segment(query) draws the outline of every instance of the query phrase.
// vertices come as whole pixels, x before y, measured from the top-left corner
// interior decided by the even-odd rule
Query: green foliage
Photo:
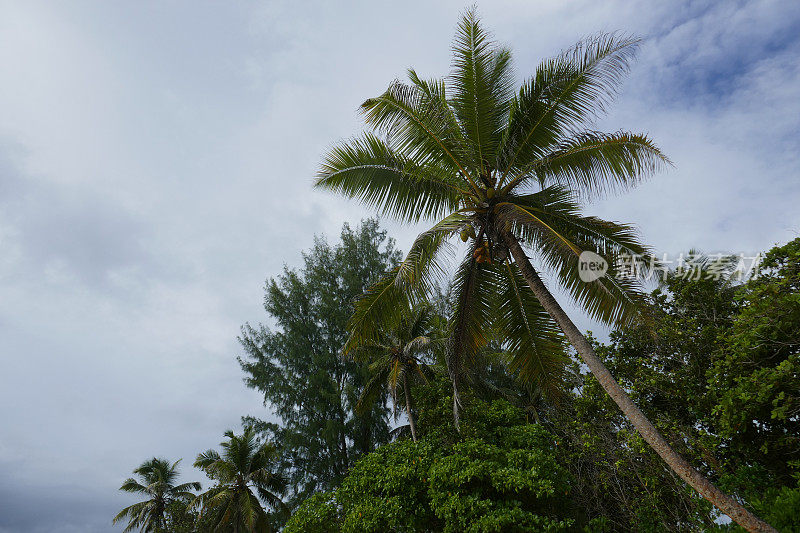
[[[743,282],[713,273],[729,271],[737,258],[722,258],[718,262],[693,256],[704,264],[699,277],[673,275],[651,296],[655,308],[648,326],[613,332],[610,345],[597,347],[597,352],[639,405],[680,453],[719,485],[743,499],[757,513],[779,529],[792,531],[797,484],[800,467],[800,368],[797,363],[800,346],[800,239],[768,251],[762,264],[762,275]],[[623,528],[649,523],[640,517],[640,511],[621,505],[629,498],[656,511],[656,522],[679,524],[679,520],[709,528],[709,509],[652,464],[656,458],[642,447],[640,439],[604,396],[593,379],[587,378],[565,419],[560,419],[554,431],[569,427],[575,452],[566,462],[587,492],[585,506]],[[591,455],[609,458],[594,462],[598,472],[585,468],[581,446]],[[637,479],[624,479],[636,466]],[[625,491],[615,491],[615,486],[625,487]]]
[[[754,501],[753,506],[759,512],[782,533],[800,533],[800,486],[793,488],[785,486],[778,488],[771,488],[766,491],[762,498]]]
[[[553,439],[552,443],[531,441],[523,446],[487,405],[498,405],[465,398],[465,419],[458,434],[448,413],[453,393],[441,379],[415,389],[421,427],[426,437],[416,446],[402,441],[378,450],[371,463],[366,460],[352,472],[361,484],[348,479],[340,490],[301,507],[298,516],[324,516],[325,530],[308,526],[309,531],[375,531],[392,527],[402,531],[417,528],[462,530],[476,522],[503,530],[502,522],[494,513],[520,524],[523,516],[463,489],[471,484],[499,495],[503,484],[535,493],[538,482],[547,488],[549,474],[536,479],[498,474],[515,455],[514,448],[535,449],[548,446],[568,482],[568,501],[561,519],[573,519],[573,525],[595,531],[693,531],[737,528],[717,525],[711,506],[670,473],[602,390],[596,380],[576,365],[572,371],[576,379],[556,406],[532,395],[508,377],[507,370],[482,351],[485,371],[473,373],[463,394],[492,399],[501,394],[523,407],[535,407],[535,411],[514,410],[517,423],[539,419]],[[672,444],[703,472],[746,501],[751,508],[783,531],[796,531],[798,448],[792,408],[797,397],[790,387],[798,381],[764,380],[757,389],[767,399],[749,398],[754,405],[741,405],[754,428],[778,428],[748,436],[727,425],[737,411],[727,412],[720,399],[755,383],[751,376],[778,375],[797,352],[793,339],[800,327],[794,299],[798,291],[796,248],[799,240],[768,252],[763,276],[743,283],[711,275],[718,268],[709,261],[698,280],[673,275],[652,296],[654,308],[649,325],[612,333],[610,345],[595,345],[600,355]],[[742,342],[754,331],[780,342],[750,344],[744,351]],[[356,491],[371,497],[362,501],[355,497]],[[342,501],[360,502],[360,507],[343,505]],[[413,468],[424,468],[423,482]],[[472,412],[474,405],[481,405],[479,417]],[[468,522],[458,522],[461,516],[471,516]],[[391,491],[406,489],[402,497]],[[752,320],[763,328],[751,329]],[[396,517],[410,517],[407,524]]]
[[[388,391],[392,399],[395,421],[397,417],[398,398],[402,396],[402,404],[405,409],[413,439],[416,440],[416,427],[413,410],[412,384],[419,382],[427,382],[426,374],[432,373],[425,360],[432,361],[437,347],[443,346],[444,341],[437,327],[441,317],[436,316],[432,307],[426,304],[416,307],[400,318],[398,322],[381,331],[377,342],[358,346],[349,353],[356,361],[368,363],[371,377],[360,396],[357,407],[359,413],[372,404],[381,392]]]
[[[559,461],[574,479],[572,495],[585,520],[602,520],[602,531],[633,531],[650,532],[695,530],[711,525],[710,506],[664,467],[663,463],[634,429],[592,376],[583,374],[576,382],[574,392],[565,396],[557,407],[543,407],[540,414],[544,425],[556,436]]]
[[[339,488],[331,492],[318,494],[301,505],[287,524],[285,532],[444,531],[452,532],[537,531],[564,531],[576,522],[570,517],[576,514],[568,497],[570,489],[569,477],[556,459],[553,436],[540,426],[527,424],[523,412],[502,400],[489,403],[465,397],[465,411],[461,434],[454,431],[449,413],[449,399],[440,397],[443,383],[420,388],[421,413],[427,413],[423,438],[417,442],[402,440],[383,446],[359,460]],[[428,425],[439,419],[442,425]]]
[[[243,326],[240,340],[247,354],[240,359],[247,386],[263,393],[265,403],[280,419],[279,425],[247,419],[280,446],[281,471],[288,476],[293,493],[303,498],[315,491],[331,487],[340,481],[356,458],[389,440],[388,413],[384,400],[376,402],[360,416],[355,416],[355,408],[360,394],[369,377],[368,370],[362,365],[342,358],[340,353],[346,338],[345,326],[352,313],[352,302],[372,283],[398,262],[398,253],[374,220],[365,220],[355,230],[345,225],[341,232],[341,244],[331,245],[319,237],[312,249],[304,255],[304,267],[299,270],[285,269],[283,275],[269,281],[266,288],[265,307],[276,328]]]
[[[781,485],[790,485],[800,478],[800,371],[800,238],[767,252],[763,261],[760,276],[747,282],[737,294],[737,302],[741,309],[726,332],[713,367],[709,371],[709,393],[714,402],[713,411],[715,427],[728,446],[727,454],[731,468],[744,468],[756,461],[768,475],[768,481],[760,486],[763,490],[778,481]]]
[[[166,506],[166,517],[168,525],[167,531],[170,533],[188,533],[209,532],[213,531],[211,522],[206,517],[202,517],[196,509],[191,506],[190,502],[174,502]]]
[[[153,458],[144,462],[132,472],[140,479],[128,478],[119,489],[130,493],[144,495],[148,499],[125,508],[114,517],[113,524],[127,519],[126,532],[138,529],[143,532],[159,532],[173,531],[179,523],[184,521],[185,508],[195,496],[191,491],[200,490],[201,486],[198,482],[175,484],[179,474],[177,467],[181,460],[171,463],[165,459]]]
[[[738,526],[717,524],[715,511],[666,468],[603,391],[595,379],[573,362],[565,391],[555,403],[515,379],[499,343],[489,339],[466,375],[462,392],[463,417],[458,431],[450,411],[454,395],[442,365],[434,362],[429,379],[411,384],[421,438],[417,443],[403,438],[363,455],[337,483],[303,501],[288,522],[286,531],[330,532],[381,531],[739,531]],[[797,423],[797,333],[800,329],[797,296],[800,291],[800,243],[800,238],[768,252],[761,277],[742,282],[712,275],[721,268],[707,259],[700,277],[671,276],[651,297],[653,308],[648,325],[612,333],[609,345],[595,344],[596,350],[651,419],[686,458],[781,531],[800,532]],[[193,484],[175,485],[176,465],[154,458],[135,471],[144,481],[128,480],[122,489],[147,494],[150,499],[123,510],[124,516],[148,519],[133,525],[146,531],[213,532],[219,518],[212,499],[231,501],[230,479],[238,467],[211,466],[225,458],[210,451],[200,455],[216,483],[197,503],[210,503],[201,515],[185,506]],[[229,435],[247,445],[230,447],[230,456],[245,457],[261,446],[250,429],[249,437]],[[266,514],[248,530],[262,531],[283,524],[277,513]],[[278,500],[260,492],[252,483],[250,510]],[[415,340],[421,315],[409,315],[401,337]],[[164,496],[163,519],[156,512],[159,490],[172,485],[172,499]],[[267,472],[276,472],[276,450],[269,447]],[[448,312],[442,296],[434,307],[442,314]],[[281,479],[264,475],[250,479]]]
[[[368,130],[360,137],[337,145],[323,159],[316,186],[353,198],[403,222],[439,221],[419,236],[399,268],[375,283],[357,303],[346,348],[374,343],[383,324],[395,322],[403,312],[429,297],[448,269],[443,266],[449,240],[460,234],[468,242],[468,253],[456,271],[447,366],[455,388],[454,413],[457,417],[459,384],[490,340],[485,333],[495,328],[504,330],[502,351],[514,372],[527,384],[551,395],[560,389],[565,362],[561,332],[523,281],[518,265],[509,259],[509,242],[516,242],[532,250],[537,260],[553,274],[552,278],[595,318],[610,324],[628,323],[638,318],[643,298],[639,281],[617,279],[613,265],[620,254],[649,255],[629,226],[581,214],[579,200],[630,187],[669,162],[652,141],[644,135],[626,132],[604,133],[591,131],[593,120],[613,98],[635,54],[639,40],[618,35],[598,35],[581,42],[556,57],[542,62],[531,77],[515,92],[510,50],[495,45],[472,8],[462,16],[455,34],[451,75],[445,80],[423,80],[411,69],[406,83],[395,80],[382,95],[366,100],[361,107]],[[579,279],[578,256],[584,249],[603,255],[611,266],[610,274],[589,284]]]
[[[284,514],[288,511],[279,496],[286,491],[287,480],[280,474],[275,472],[277,451],[273,445],[259,442],[252,427],[247,427],[241,435],[235,435],[231,430],[225,433],[226,440],[221,443],[222,454],[212,449],[198,455],[194,466],[204,471],[209,478],[215,481],[215,485],[195,499],[194,506],[202,506],[200,519],[208,521],[213,531],[240,530],[256,533],[267,533],[273,530],[270,519],[261,502],[266,502],[277,514]]]

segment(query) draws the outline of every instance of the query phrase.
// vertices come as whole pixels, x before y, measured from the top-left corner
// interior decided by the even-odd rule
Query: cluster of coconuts
[[[489,249],[489,244],[488,240],[485,240],[476,247],[473,256],[478,263],[491,262],[491,257]],[[473,225],[469,225],[460,232],[460,237],[463,242],[466,242],[470,239],[475,239],[476,237],[475,231]],[[485,195],[487,199],[492,199],[495,195],[495,190],[492,186],[485,189]],[[504,250],[500,250],[504,258],[506,255]]]
[[[484,240],[476,248],[473,255],[477,262],[491,262],[489,251],[488,241]],[[475,239],[476,237],[473,226],[470,225],[460,232],[461,241],[466,242],[470,239]]]
[[[473,253],[473,257],[474,257],[477,263],[491,262],[491,257],[489,252],[489,248],[488,241],[483,241],[475,250]]]

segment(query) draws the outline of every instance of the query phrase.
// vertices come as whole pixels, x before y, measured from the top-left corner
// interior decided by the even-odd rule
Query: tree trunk
[[[417,438],[416,427],[413,415],[411,409],[411,395],[409,383],[406,375],[404,375],[403,378],[404,393],[405,397],[407,415],[409,422],[410,427],[413,441],[416,442]]]
[[[533,267],[517,239],[506,231],[502,236],[522,274],[533,292],[544,308],[560,327],[569,341],[604,389],[611,397],[645,440],[667,464],[676,473],[706,499],[721,510],[742,527],[751,532],[777,532],[773,527],[758,518],[731,497],[721,491],[693,467],[674,450],[619,385],[597,355],[592,346],[571,320],[548,290]]]

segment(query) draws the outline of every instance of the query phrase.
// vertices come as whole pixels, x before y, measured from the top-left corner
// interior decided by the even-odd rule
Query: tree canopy
[[[706,531],[739,529],[717,523],[719,513],[667,470],[608,398],[592,375],[573,361],[571,389],[556,402],[531,393],[509,374],[507,368],[487,354],[465,391],[466,401],[461,433],[456,432],[447,408],[451,397],[443,376],[415,386],[421,438],[418,443],[400,439],[361,459],[337,489],[319,493],[298,508],[287,526],[289,531],[434,531],[507,531],[510,525],[483,516],[510,498],[494,486],[499,470],[506,474],[522,467],[521,477],[537,472],[536,482],[559,486],[557,513],[546,515],[555,529],[587,528],[593,531]],[[674,272],[651,296],[653,322],[648,326],[614,331],[608,344],[593,340],[598,352],[673,444],[701,471],[746,502],[780,531],[800,531],[800,471],[796,408],[800,320],[797,305],[800,238],[766,253],[762,277],[743,281],[715,275],[710,267],[691,279]],[[508,465],[502,461],[528,453],[556,465],[557,469],[528,469],[524,461]],[[515,449],[519,442],[505,432],[509,427],[540,436],[529,443],[536,450]],[[756,332],[750,321],[769,326],[754,344],[743,344],[740,336]],[[544,531],[544,521],[535,526],[520,519],[515,524],[520,531]],[[476,452],[492,448],[504,457],[493,462]],[[753,398],[746,406],[730,402],[732,397],[741,400],[743,389]],[[470,516],[469,522],[457,522],[456,516]],[[738,430],[730,420],[741,421]],[[513,492],[520,498],[525,488]]]
[[[191,490],[200,490],[201,486],[199,482],[192,482],[177,484],[179,460],[172,463],[165,459],[155,457],[144,462],[132,472],[140,479],[129,478],[120,486],[121,491],[145,496],[147,499],[122,509],[114,518],[113,523],[128,520],[125,531],[139,530],[145,533],[161,533],[170,530],[173,524],[171,519],[175,517],[174,509],[184,507],[195,497]]]
[[[421,412],[426,414],[420,430],[424,436],[417,442],[402,440],[384,446],[359,460],[340,486],[334,491],[319,493],[299,507],[284,529],[288,533],[322,533],[368,531],[437,531],[454,532],[525,531],[565,531],[574,525],[577,512],[568,499],[570,487],[567,471],[558,463],[555,452],[557,439],[541,426],[526,423],[524,413],[501,399],[490,403],[476,399],[465,400],[466,410],[461,432],[456,432],[449,417],[449,396],[440,394],[448,389],[430,384],[423,393]],[[443,421],[442,425],[434,425],[434,420]]]
[[[573,359],[568,365],[565,393],[554,399],[520,383],[502,355],[502,345],[490,340],[463,385],[464,409],[460,433],[455,429],[450,410],[452,394],[446,369],[433,358],[429,379],[410,381],[420,441],[413,442],[400,432],[393,441],[355,458],[343,476],[308,495],[296,496],[287,531],[449,531],[566,530],[657,532],[735,530],[717,523],[718,514],[667,469],[608,398],[595,378]],[[598,353],[673,445],[699,470],[743,501],[781,531],[800,531],[800,474],[798,434],[798,366],[800,319],[800,238],[767,252],[760,277],[744,280],[716,275],[709,258],[699,276],[687,277],[675,271],[647,298],[652,308],[650,325],[616,330],[605,344],[592,339]],[[203,513],[203,501],[214,495],[222,483],[196,502],[201,513],[185,509],[195,484],[175,485],[176,464],[153,459],[135,471],[151,480],[128,480],[124,486],[150,495],[169,485],[185,495],[165,498],[164,519],[131,523],[133,529],[181,531],[214,532],[214,507]],[[152,498],[130,507],[135,517],[155,517]],[[427,309],[441,323],[451,311],[444,298]],[[285,470],[286,456],[274,455],[268,471],[279,474]],[[334,371],[342,361],[320,358],[320,371]],[[285,518],[270,512],[268,525],[279,527]],[[267,512],[271,504],[253,489],[259,505]],[[173,474],[158,476],[153,460]],[[282,444],[276,441],[269,445],[275,455]],[[298,334],[292,341],[307,344]],[[261,438],[277,435],[268,429]]]
[[[343,228],[337,245],[318,238],[298,269],[289,269],[267,282],[264,302],[270,324],[242,327],[240,363],[247,386],[260,392],[273,419],[244,418],[245,434],[227,433],[222,455],[210,449],[195,461],[217,484],[194,500],[200,510],[196,529],[265,531],[279,522],[265,507],[278,508],[285,488],[294,511],[286,531],[713,531],[717,530],[800,531],[800,238],[767,252],[760,275],[743,281],[726,275],[735,259],[696,255],[699,276],[671,271],[658,289],[648,295],[640,278],[620,275],[624,258],[646,258],[638,270],[663,270],[632,226],[584,214],[585,200],[633,186],[670,162],[646,134],[594,132],[593,121],[614,97],[638,47],[638,39],[616,34],[597,34],[543,63],[515,89],[510,52],[492,41],[472,9],[461,18],[454,43],[452,72],[446,79],[424,80],[413,72],[361,106],[369,131],[328,151],[315,185],[357,200],[405,223],[434,222],[416,238],[404,260],[375,219]],[[186,495],[170,498],[166,473],[146,486],[130,479],[123,487],[152,496],[117,515],[148,532],[162,529]],[[614,329],[605,344],[578,329],[551,291],[559,287],[591,316]],[[396,404],[401,387],[413,441],[390,425],[387,390]],[[585,251],[607,262],[605,275],[587,280],[580,273]],[[452,272],[445,257],[456,235],[466,244],[466,254]],[[434,350],[433,333],[447,339],[443,350]],[[430,303],[444,283],[449,288],[436,305]],[[723,512],[739,525],[719,523]]]
[[[647,135],[623,131],[611,133],[593,131],[594,121],[616,94],[638,48],[638,39],[618,34],[597,34],[555,57],[541,62],[533,75],[515,91],[510,50],[495,44],[472,8],[460,18],[453,44],[451,72],[446,79],[422,80],[412,68],[408,70],[409,83],[394,81],[383,94],[366,100],[361,106],[368,131],[331,149],[323,159],[316,186],[353,199],[406,223],[435,222],[417,238],[400,267],[373,285],[356,306],[345,351],[376,340],[381,327],[427,297],[443,268],[441,261],[449,241],[458,233],[469,246],[450,286],[455,294],[447,362],[453,387],[453,414],[458,425],[460,385],[465,370],[488,341],[487,331],[497,327],[509,365],[523,380],[552,395],[558,388],[565,359],[561,355],[562,338],[566,339],[642,437],[678,476],[732,519],[750,531],[771,532],[775,530],[718,487],[676,451],[617,381],[552,293],[554,286],[564,290],[587,314],[606,324],[621,327],[643,320],[646,306],[640,277],[619,275],[625,257],[639,258],[639,270],[654,270],[659,263],[631,226],[583,214],[581,200],[632,187],[670,162]],[[602,260],[605,275],[586,278],[583,271],[585,253]],[[539,274],[540,268],[550,274],[547,284]]]
[[[288,477],[293,493],[300,497],[331,487],[340,481],[356,459],[389,439],[388,411],[384,395],[357,416],[355,412],[359,397],[369,378],[369,371],[364,365],[342,358],[341,351],[347,337],[346,324],[352,314],[353,302],[368,287],[400,260],[393,242],[379,226],[377,220],[365,220],[354,229],[345,224],[341,232],[341,242],[333,245],[321,238],[316,239],[313,248],[303,255],[304,266],[300,269],[285,269],[283,274],[267,282],[264,302],[267,313],[275,327],[244,325],[240,339],[246,353],[240,360],[247,386],[263,393],[265,403],[281,422],[273,423],[249,420],[274,442],[278,443],[282,470]]]

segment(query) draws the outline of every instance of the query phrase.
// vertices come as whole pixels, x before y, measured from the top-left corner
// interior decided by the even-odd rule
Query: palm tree
[[[271,531],[268,514],[260,502],[263,501],[276,511],[282,513],[288,511],[280,496],[286,489],[287,482],[283,476],[275,472],[276,447],[269,443],[259,443],[254,428],[246,427],[242,435],[236,435],[230,430],[225,433],[226,440],[221,443],[222,455],[212,449],[198,455],[194,466],[204,471],[208,477],[218,483],[196,499],[195,505],[203,505],[202,515],[209,517],[215,531],[252,532],[262,533]]]
[[[138,528],[141,532],[163,532],[167,531],[166,511],[168,506],[175,503],[186,504],[195,496],[190,490],[200,490],[201,486],[199,482],[193,482],[175,485],[178,474],[177,467],[181,460],[171,463],[165,459],[153,458],[142,463],[133,473],[142,481],[140,482],[133,478],[128,478],[119,489],[130,493],[146,495],[148,499],[125,508],[114,517],[113,523],[128,519],[128,524],[124,531],[128,532]]]
[[[357,406],[358,412],[373,403],[384,387],[388,387],[393,403],[395,417],[397,412],[398,390],[401,389],[413,441],[417,441],[417,430],[412,408],[411,385],[413,381],[428,382],[424,373],[428,366],[418,356],[430,351],[441,340],[432,338],[434,315],[429,305],[421,304],[402,316],[394,327],[379,332],[377,342],[370,342],[360,345],[351,352],[356,360],[369,362],[369,369],[372,375],[360,397]]]
[[[642,318],[643,292],[638,280],[621,276],[616,264],[624,257],[653,257],[630,226],[581,214],[580,201],[628,188],[670,163],[648,136],[628,132],[604,133],[590,130],[593,120],[612,101],[640,41],[620,35],[596,35],[540,65],[515,93],[510,50],[495,46],[471,10],[460,20],[453,47],[454,59],[448,80],[424,80],[412,68],[408,72],[410,83],[393,82],[385,93],[362,104],[363,114],[372,131],[335,146],[326,156],[315,185],[358,200],[406,223],[438,218],[437,224],[419,235],[399,268],[372,287],[358,303],[350,325],[351,335],[344,350],[375,340],[378,324],[392,319],[412,302],[421,300],[445,270],[441,262],[446,243],[459,232],[470,250],[454,275],[455,300],[448,363],[454,387],[454,412],[458,414],[458,382],[462,367],[486,342],[489,323],[504,331],[511,367],[545,391],[558,381],[550,378],[564,365],[557,350],[559,329],[642,436],[682,479],[749,531],[774,531],[728,495],[724,494],[679,456],[615,381],[593,349],[550,292],[526,254],[533,253],[539,266],[548,270],[551,285],[560,286],[595,319],[620,327]],[[582,251],[596,252],[609,262],[607,275],[584,283],[578,270]]]

